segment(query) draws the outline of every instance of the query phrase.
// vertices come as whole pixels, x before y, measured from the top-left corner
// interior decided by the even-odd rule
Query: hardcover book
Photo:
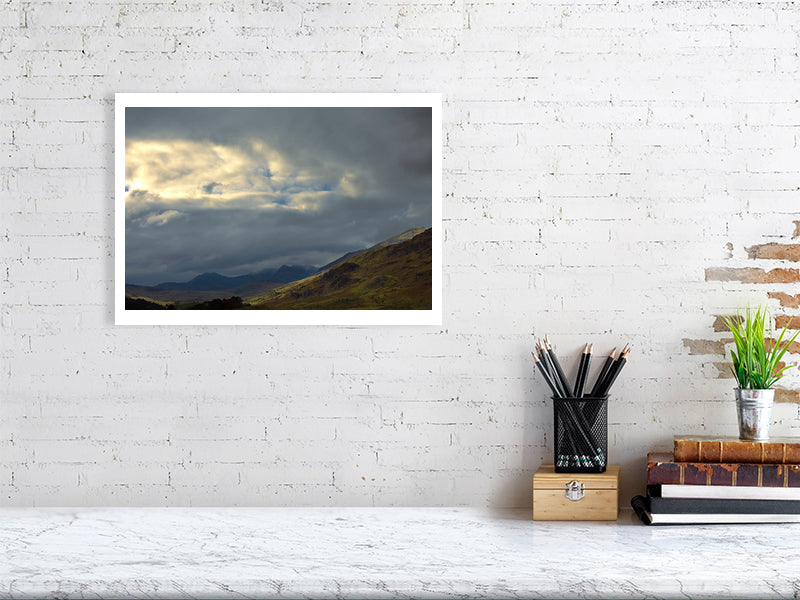
[[[726,462],[687,462],[675,460],[673,453],[648,453],[647,484],[707,485],[712,486],[748,486],[800,488],[800,464],[765,464]]]
[[[760,499],[692,498],[666,498],[649,495],[646,498],[647,508],[650,513],[709,514],[795,514],[800,515],[800,500]]]
[[[708,498],[731,499],[796,500],[800,500],[800,487],[779,487],[745,486],[699,485],[663,484],[647,485],[649,496],[658,496],[662,498]]]
[[[735,437],[678,436],[674,437],[674,458],[678,462],[739,463],[780,464],[795,464],[800,463],[800,438],[775,438],[763,442],[743,441]]]
[[[800,522],[800,514],[796,513],[666,513],[650,512],[647,497],[637,495],[632,498],[631,505],[638,516],[646,525],[687,524],[753,523],[785,523]]]

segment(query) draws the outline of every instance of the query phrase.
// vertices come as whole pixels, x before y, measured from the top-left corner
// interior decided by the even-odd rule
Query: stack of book
[[[743,523],[777,523],[800,522],[800,438],[775,438],[765,442],[742,441],[737,438],[716,438],[693,436],[675,437],[673,453],[648,453],[646,496],[635,496],[630,503],[645,524]]]

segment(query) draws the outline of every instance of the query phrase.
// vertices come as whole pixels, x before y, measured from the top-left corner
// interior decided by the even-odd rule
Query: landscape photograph
[[[124,124],[124,167],[117,179],[124,202],[124,222],[118,217],[118,236],[122,227],[124,261],[118,256],[117,313],[128,323],[202,323],[204,314],[218,321],[219,313],[236,313],[235,322],[275,322],[275,315],[313,315],[308,322],[322,323],[324,315],[378,313],[401,315],[430,314],[434,309],[437,253],[434,234],[438,229],[435,198],[434,106],[362,106],[207,106],[141,105],[120,100]]]

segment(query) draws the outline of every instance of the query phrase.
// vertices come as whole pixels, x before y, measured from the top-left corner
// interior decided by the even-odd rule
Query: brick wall
[[[600,353],[630,341],[634,349],[610,404],[611,460],[623,466],[622,503],[642,488],[645,452],[669,447],[674,433],[735,433],[732,381],[722,378],[727,337],[716,319],[750,303],[768,302],[779,318],[800,314],[798,247],[800,235],[798,57],[800,8],[781,2],[401,2],[342,3],[273,1],[29,2],[10,0],[0,5],[0,393],[0,503],[7,505],[421,505],[529,505],[530,477],[541,462],[550,460],[552,417],[546,387],[529,360],[535,338],[549,333],[571,374],[580,348],[589,340]],[[444,94],[444,321],[442,327],[114,327],[113,322],[113,93],[139,91],[436,91]],[[790,370],[776,411],[776,432],[800,434],[797,369]]]
[[[786,327],[786,339],[791,338],[800,326],[800,316],[795,309],[800,308],[800,294],[786,293],[800,289],[800,269],[786,266],[800,261],[800,244],[783,241],[798,238],[795,220],[793,233],[788,225],[782,228],[784,235],[775,235],[768,238],[781,240],[744,247],[741,258],[735,257],[732,251],[726,261],[739,265],[747,264],[748,266],[731,266],[710,267],[704,272],[708,282],[725,282],[731,284],[736,291],[750,288],[761,289],[767,293],[752,293],[752,306],[768,301],[775,308],[770,315],[770,326],[776,334]],[[741,306],[734,311],[714,317],[711,329],[716,335],[703,339],[684,338],[683,342],[691,355],[709,356],[717,359],[713,362],[718,378],[729,379],[735,384],[734,377],[730,370],[729,349],[733,348],[733,339],[723,319],[743,312]],[[786,373],[786,380],[776,385],[776,402],[800,403],[800,390],[796,389],[798,376],[793,362]],[[794,341],[788,345],[787,356],[800,353],[800,342]],[[786,366],[786,361],[779,363],[780,368]],[[788,419],[785,424],[791,427],[793,423]],[[760,266],[749,266],[753,261]]]

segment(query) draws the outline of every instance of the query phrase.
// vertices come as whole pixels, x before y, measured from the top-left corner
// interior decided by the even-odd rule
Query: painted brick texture
[[[546,387],[529,360],[535,338],[548,333],[572,376],[582,344],[590,340],[601,353],[630,341],[634,350],[609,403],[610,458],[622,466],[622,501],[643,489],[646,452],[669,448],[673,434],[736,433],[731,380],[723,378],[728,337],[714,322],[748,304],[768,301],[779,320],[800,315],[800,191],[800,104],[798,96],[800,9],[784,2],[451,2],[370,0],[363,3],[267,1],[29,2],[10,0],[0,5],[0,503],[7,505],[530,505],[531,476],[541,462],[551,462],[552,409]],[[156,91],[338,91],[351,92],[426,91],[443,93],[444,314],[442,327],[114,327],[113,322],[113,94]],[[800,434],[799,373],[795,367],[782,382],[775,434]],[[800,347],[785,360],[796,366]]]

